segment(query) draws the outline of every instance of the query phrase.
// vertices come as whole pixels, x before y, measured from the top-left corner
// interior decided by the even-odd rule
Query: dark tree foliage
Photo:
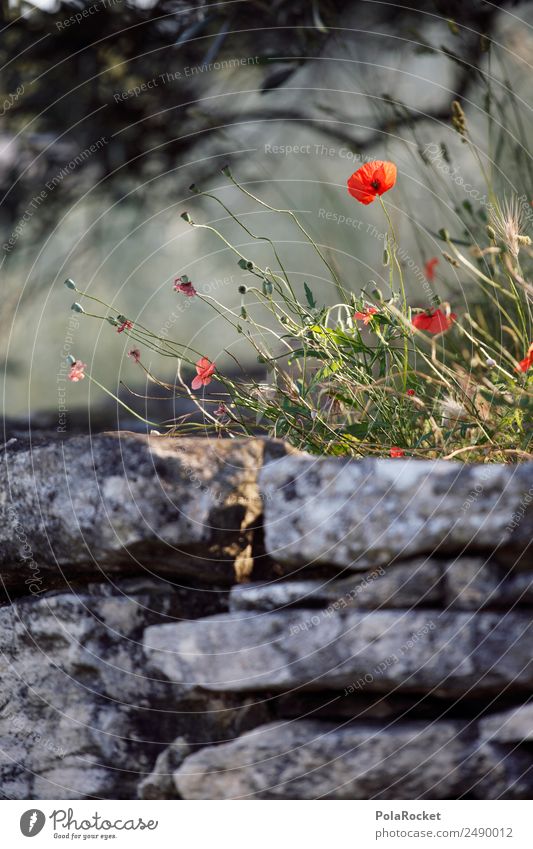
[[[324,3],[250,2],[213,3],[206,0],[160,0],[149,10],[110,0],[96,0],[88,3],[62,3],[54,15],[23,6],[3,12],[3,30],[0,50],[4,107],[2,121],[4,132],[19,134],[9,155],[0,160],[3,217],[15,222],[32,190],[52,178],[64,164],[104,136],[107,141],[96,159],[86,163],[95,171],[91,179],[139,177],[151,161],[147,153],[155,150],[159,168],[166,170],[195,143],[202,132],[209,128],[212,119],[207,108],[195,103],[205,86],[206,70],[215,63],[230,68],[253,57],[261,72],[261,84],[266,91],[282,84],[303,59],[317,54],[327,37],[327,26],[337,18],[342,0],[328,0]],[[54,203],[63,201],[63,185],[54,194]],[[138,97],[127,93],[147,84]]]
[[[209,131],[216,132],[242,118],[237,97],[212,109],[198,100],[206,92],[204,69],[213,63],[232,63],[248,57],[258,57],[260,76],[258,88],[264,92],[264,106],[246,117],[280,120],[296,116],[317,126],[320,120],[311,103],[302,104],[300,114],[286,112],[270,95],[288,82],[295,70],[331,45],[331,39],[350,38],[341,30],[348,11],[361,12],[361,21],[382,22],[420,44],[421,49],[431,49],[417,29],[420,8],[462,26],[456,54],[449,57],[457,64],[457,92],[460,97],[475,78],[475,67],[483,52],[483,33],[489,36],[497,7],[485,2],[422,2],[418,8],[343,0],[234,0],[224,3],[207,0],[159,0],[146,10],[117,0],[61,3],[56,12],[48,13],[22,3],[14,7],[2,3],[2,38],[0,42],[1,81],[4,104],[0,116],[4,137],[12,141],[0,156],[1,225],[8,233],[34,195],[69,162],[101,138],[107,139],[98,156],[79,161],[75,181],[60,181],[38,222],[45,230],[61,204],[67,204],[74,187],[103,180],[107,191],[121,191],[129,178],[141,183],[144,174],[170,170]],[[351,136],[344,123],[329,123],[322,131],[360,147],[365,143]],[[386,127],[417,119],[390,104]],[[153,82],[139,96],[121,95]],[[173,78],[163,83],[164,74]]]

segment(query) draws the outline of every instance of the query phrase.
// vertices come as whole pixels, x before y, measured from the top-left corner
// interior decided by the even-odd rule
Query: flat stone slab
[[[484,739],[499,743],[508,744],[527,742],[533,742],[533,702],[508,711],[484,718],[480,723],[481,733]]]
[[[531,657],[533,623],[528,613],[475,613],[431,610],[395,611],[384,610],[367,612],[351,609],[334,612],[296,609],[262,614],[243,611],[209,617],[198,621],[149,627],[145,633],[145,649],[153,665],[172,681],[221,692],[261,691],[288,692],[296,688],[344,690],[346,694],[368,690],[378,692],[424,692],[447,697],[463,694],[532,689],[533,685],[533,661]]]
[[[358,723],[337,726],[306,720],[289,723],[274,723],[260,727],[229,743],[203,749],[187,758],[173,776],[179,795],[185,799],[452,799],[465,795],[470,798],[487,798],[486,773],[491,773],[492,785],[488,796],[492,798],[509,791],[509,773],[523,768],[524,760],[519,754],[514,762],[499,765],[489,749],[485,750],[474,745],[473,730],[464,723],[447,721],[428,723],[417,722],[383,725]],[[515,785],[509,797],[526,798],[533,785],[532,776]]]
[[[264,583],[246,583],[233,586],[229,592],[229,611],[279,611],[295,608],[316,608],[316,615],[321,609],[321,616],[348,608],[373,610],[380,609],[406,609],[437,606],[458,610],[511,609],[517,606],[524,607],[533,605],[533,571],[519,571],[481,557],[464,556],[450,559],[417,558],[385,567],[379,566],[365,572],[352,572],[348,578],[340,579],[332,577],[319,580],[282,580],[278,578]]]
[[[444,594],[442,601],[445,606],[453,609],[476,610],[487,608],[509,608],[531,606],[533,602],[533,571],[523,571],[510,568],[506,565],[471,557],[460,557],[453,562],[444,564],[443,588]]]
[[[272,457],[280,456],[287,450],[282,443],[257,439],[229,440],[176,438],[120,433],[75,438],[18,450],[17,445],[6,448],[0,467],[0,570],[5,586],[35,593],[44,570],[48,573],[46,585],[60,581],[64,571],[98,580],[100,567],[124,574],[157,571],[172,572],[205,580],[232,583],[252,570],[251,530],[263,512],[256,479],[267,449]]]
[[[332,564],[357,570],[366,569],[421,555],[473,552],[505,553],[506,557],[525,559],[532,569],[531,541],[533,537],[533,463],[514,465],[467,465],[446,461],[433,461],[373,459],[354,460],[300,455],[287,458],[260,471],[260,485],[265,504],[265,536],[267,553],[284,564]]]
[[[243,584],[233,587],[230,592],[230,610],[277,610],[298,605],[305,608],[311,605],[336,611],[352,607],[363,609],[390,608],[400,608],[434,604],[443,600],[442,578],[443,570],[441,563],[421,558],[406,564],[396,565],[389,569],[379,568],[341,580],[307,581],[303,580],[285,581],[279,580],[261,584]]]

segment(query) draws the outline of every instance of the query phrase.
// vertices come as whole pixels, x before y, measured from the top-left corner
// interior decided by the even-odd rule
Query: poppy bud
[[[229,177],[230,179],[232,176],[232,174],[229,165],[225,165],[221,170],[221,173],[225,176]]]
[[[243,258],[242,258],[238,261],[238,265],[241,269],[250,271],[253,270],[253,263]]]
[[[84,308],[77,302],[76,302],[71,305],[71,310],[75,312],[81,313],[85,312]]]
[[[73,280],[69,278],[64,281],[64,285],[68,288],[72,290],[76,290],[76,286]]]
[[[188,212],[183,212],[185,213],[181,214],[181,218],[187,223],[192,224],[194,223],[191,218]]]
[[[239,294],[243,295],[247,293],[247,287],[244,285],[240,285],[238,288],[238,290]]]
[[[73,355],[69,354],[66,359],[69,364],[72,365],[76,362],[76,358]]]
[[[191,193],[198,194],[200,193],[200,191],[194,183],[189,186],[189,190]]]
[[[390,257],[389,253],[388,248],[385,248],[383,252],[383,263],[384,267],[389,265]]]

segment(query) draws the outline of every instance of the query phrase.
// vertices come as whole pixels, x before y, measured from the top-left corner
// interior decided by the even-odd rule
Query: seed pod
[[[467,130],[466,117],[463,109],[460,103],[456,99],[452,103],[452,124],[454,128],[461,136],[465,135]]]

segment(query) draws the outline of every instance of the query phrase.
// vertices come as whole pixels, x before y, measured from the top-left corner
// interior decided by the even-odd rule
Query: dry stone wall
[[[533,464],[472,466],[447,462],[309,457],[271,440],[175,439],[121,433],[7,444],[0,468],[0,673],[0,793],[6,798],[303,799],[530,798],[533,788],[533,557]]]

